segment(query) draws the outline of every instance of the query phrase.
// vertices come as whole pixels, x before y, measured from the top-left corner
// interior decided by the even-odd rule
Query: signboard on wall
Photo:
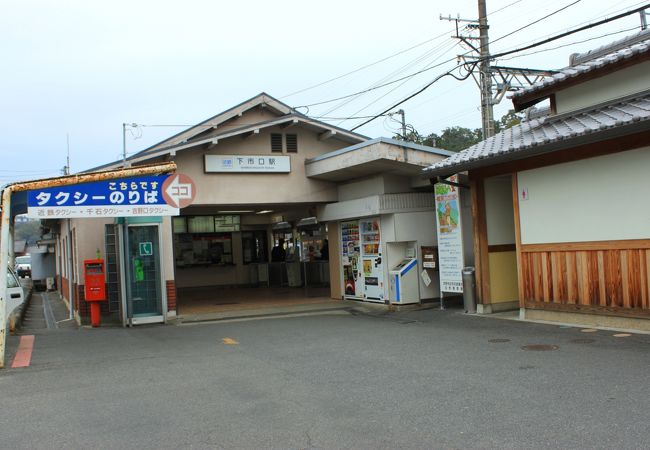
[[[195,187],[189,178],[176,174],[124,178],[38,189],[28,191],[28,217],[40,219],[51,218],[91,218],[151,216],[174,216],[179,214],[179,207],[187,206],[195,196]]]
[[[438,251],[438,263],[440,279],[441,292],[458,293],[463,293],[462,278],[462,271],[464,263],[460,206],[460,195],[458,187],[444,184],[435,184],[435,201],[437,225]],[[457,182],[457,175],[448,178],[449,181]]]
[[[205,173],[287,173],[291,172],[290,156],[286,155],[227,155],[205,154]]]

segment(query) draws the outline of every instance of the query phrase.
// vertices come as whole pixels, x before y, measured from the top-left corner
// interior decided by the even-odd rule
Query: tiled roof
[[[514,100],[554,85],[558,84],[567,80],[619,62],[637,55],[650,51],[650,33],[646,31],[638,34],[593,50],[583,54],[573,55],[571,59],[576,63],[560,70],[551,77],[545,78],[527,88],[523,89],[512,94],[511,98]]]
[[[447,175],[466,170],[518,159],[555,150],[560,146],[577,145],[598,140],[598,134],[636,124],[640,130],[650,129],[650,91],[633,97],[604,104],[563,115],[550,116],[523,122],[425,169],[428,175]],[[635,128],[632,132],[639,131]]]

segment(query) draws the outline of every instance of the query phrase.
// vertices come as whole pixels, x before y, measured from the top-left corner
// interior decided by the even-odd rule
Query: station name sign
[[[195,196],[195,185],[183,175],[174,174],[124,178],[52,187],[28,191],[28,217],[40,219],[55,218],[81,218],[155,216],[174,216],[179,214],[179,206],[184,208]]]
[[[284,155],[218,155],[210,154],[205,156],[205,173],[289,173],[291,170],[290,156]]]

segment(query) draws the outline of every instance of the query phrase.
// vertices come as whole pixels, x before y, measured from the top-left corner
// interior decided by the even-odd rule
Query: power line
[[[495,54],[489,56],[490,59],[494,59],[511,54],[534,48],[539,46],[588,29],[608,23],[630,15],[635,14],[646,9],[650,8],[650,2],[641,7],[636,8],[600,21],[596,22],[562,33],[532,44],[507,51]]]
[[[446,36],[449,31],[445,31],[445,32],[417,44],[376,61],[365,65],[351,71],[316,84],[310,87],[304,88],[281,97],[280,98],[282,99],[290,97],[300,93],[308,91],[348,76],[391,59],[396,56],[406,53],[414,49],[441,38],[442,37]]]
[[[401,55],[421,46],[434,41],[442,37],[446,36],[449,31],[445,32],[400,51],[383,58],[374,62],[370,63],[348,72],[308,87],[299,90],[280,97],[281,100],[316,88],[348,76],[393,58],[393,57]],[[493,15],[498,13],[517,3],[521,2],[523,0],[517,0],[488,14]]]
[[[373,87],[362,90],[355,93],[339,97],[329,100],[319,102],[295,107],[294,109],[304,108],[308,108],[313,106],[317,106],[337,101],[368,92],[393,84],[406,79],[411,78],[414,76],[433,69],[445,64],[456,59],[456,57],[444,61],[434,66],[423,69],[408,75],[386,83]]]
[[[472,63],[472,68],[468,71],[467,75],[460,77],[456,77],[452,72],[458,68],[463,67],[467,65],[466,63],[459,65],[448,71],[438,76],[414,93],[371,118],[360,124],[352,128],[350,131],[353,131],[382,116],[382,115],[407,101],[423,92],[439,80],[446,76],[450,76],[460,81],[468,78],[471,74],[474,67],[477,63]]]
[[[523,47],[489,56],[476,59],[470,63],[464,63],[447,72],[440,75],[421,89],[383,111],[378,115],[373,118],[367,120],[351,129],[353,131],[367,124],[394,108],[400,105],[421,93],[440,79],[446,76],[451,76],[460,80],[464,80],[470,76],[475,66],[482,61],[494,59],[516,53],[548,43],[578,32],[608,23],[644,10],[650,8],[650,4],[645,5],[597,22],[580,27]],[[451,72],[460,67],[469,65],[468,64],[472,65],[467,75],[461,78],[455,77]]]
[[[566,9],[582,1],[583,0],[576,0],[571,3],[546,15],[546,16],[542,17],[519,28],[500,37],[490,41],[490,45],[509,36],[538,23]]]
[[[407,79],[402,82],[377,98],[365,106],[358,110],[353,113],[353,115],[359,114],[361,112],[368,108],[372,105],[396,90],[402,86],[410,80],[411,79]],[[425,68],[430,66],[439,58],[436,58],[428,64]],[[340,124],[342,122],[339,122],[339,126]],[[452,45],[452,47],[450,49],[454,47]],[[442,57],[442,55],[439,56]]]
[[[577,41],[575,41],[565,44],[554,47],[543,49],[536,51],[531,52],[508,57],[509,58],[499,58],[505,60],[515,59],[521,57],[529,56],[531,55],[555,50],[573,45],[579,44],[606,37],[626,32],[632,31],[638,28],[638,26],[634,26],[636,27],[629,28],[593,37]]]
[[[450,50],[454,45],[449,46],[449,44],[444,42],[428,50],[423,54],[403,65],[375,82],[371,87],[378,85],[390,79],[391,77],[399,75],[411,67],[440,51],[445,52],[447,51],[446,47]],[[323,114],[326,115],[331,113],[355,100],[354,99],[362,94],[358,95],[348,99],[333,107]],[[353,115],[357,114],[361,111],[357,111]]]
[[[645,5],[605,19],[577,28],[559,34],[523,47],[488,56],[492,60],[500,57],[530,49],[548,43],[578,32],[608,23],[644,10],[650,8],[650,3]],[[362,94],[388,86],[428,71],[441,66],[458,58],[451,58],[436,65],[415,72],[405,76],[377,86],[368,88],[354,93],[328,100],[299,106],[296,106],[295,109],[317,106],[345,99]],[[469,54],[468,51],[465,55]]]
[[[492,12],[488,13],[488,16],[491,16],[514,5],[515,4],[520,2],[523,0],[517,0],[513,2],[498,9]]]

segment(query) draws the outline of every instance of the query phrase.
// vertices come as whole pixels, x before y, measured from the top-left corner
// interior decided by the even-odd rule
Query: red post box
[[[106,301],[104,259],[94,259],[92,260],[84,260],[84,284],[85,300],[90,303],[91,313],[91,323],[93,327],[98,327],[101,321],[100,310],[100,301]]]

